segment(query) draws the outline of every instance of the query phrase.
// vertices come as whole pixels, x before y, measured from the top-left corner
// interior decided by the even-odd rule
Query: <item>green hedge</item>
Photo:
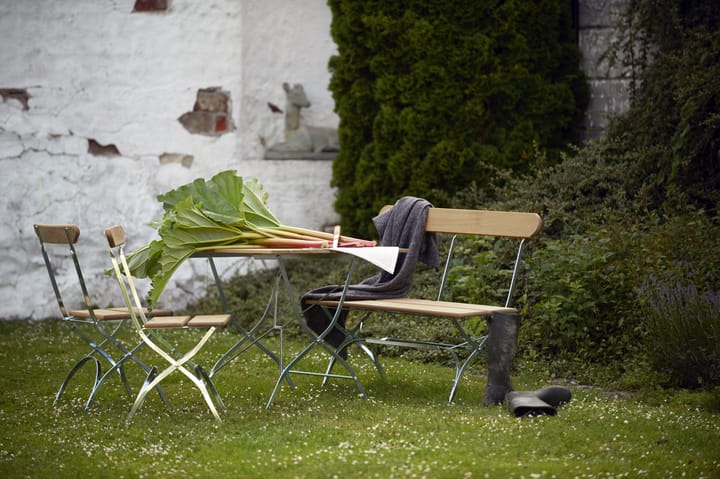
[[[328,0],[333,16],[331,31],[339,52],[330,60],[331,86],[339,119],[340,152],[334,164],[333,183],[339,190],[336,206],[347,232],[369,236],[375,235],[370,220],[382,205],[393,202],[402,195],[416,195],[435,201],[445,192],[454,193],[471,183],[488,186],[498,168],[522,172],[529,171],[535,144],[546,150],[551,161],[559,160],[559,152],[578,136],[588,96],[585,78],[579,67],[580,56],[571,22],[570,2],[555,0],[536,1],[440,0],[392,2],[373,0]]]

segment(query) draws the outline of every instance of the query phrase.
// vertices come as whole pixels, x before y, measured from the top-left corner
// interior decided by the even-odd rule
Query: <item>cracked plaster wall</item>
[[[135,0],[35,0],[19,2],[0,2],[0,30],[4,42],[0,54],[0,118],[0,212],[5,226],[0,233],[0,318],[42,318],[58,315],[32,226],[39,222],[75,222],[81,227],[80,256],[98,303],[119,302],[115,285],[100,273],[107,265],[102,228],[121,222],[127,229],[130,245],[142,245],[156,236],[147,223],[161,215],[156,195],[186,182],[231,168],[243,175],[258,177],[270,195],[270,207],[283,222],[319,229],[338,220],[331,207],[335,193],[330,189],[331,162],[263,160],[265,147],[284,140],[283,114],[273,113],[267,105],[285,105],[282,82],[302,83],[313,106],[302,111],[308,125],[335,128],[338,123],[328,85],[327,61],[336,50],[329,33],[330,12],[324,0],[169,0],[165,11],[132,13]],[[610,115],[623,112],[628,106],[627,75],[599,61],[603,50],[614,35],[613,25],[627,0],[579,0],[580,45],[591,88],[591,101],[585,125],[589,137],[602,133]],[[233,131],[213,136],[191,134],[177,119],[193,108],[199,90],[217,87],[231,95]],[[182,305],[209,285],[207,265],[194,261],[181,268],[162,298],[168,303]],[[220,265],[226,271],[235,271],[237,263]],[[62,281],[75,281],[65,273]]]
[[[21,101],[6,95],[0,99],[0,211],[4,226],[0,231],[0,318],[39,319],[58,315],[32,224],[37,223],[77,223],[80,227],[79,255],[94,297],[99,304],[120,303],[116,285],[101,273],[108,265],[102,229],[120,223],[127,227],[129,246],[140,246],[156,237],[148,223],[162,214],[156,195],[199,177],[207,177],[226,169],[236,169],[241,176],[257,177],[270,195],[270,209],[285,223],[319,229],[338,220],[332,208],[334,193],[330,188],[331,162],[264,161],[264,145],[283,140],[283,116],[269,110],[267,103],[284,104],[283,81],[303,83],[313,106],[302,114],[310,124],[337,127],[328,81],[327,61],[336,49],[329,36],[330,12],[324,0],[170,0],[166,12],[132,12],[135,0],[77,0],[70,2],[35,0],[28,2],[0,2],[0,29],[3,33],[3,47],[0,51],[0,89],[23,89],[29,96],[26,109]],[[217,87],[231,95],[233,130],[217,136],[191,134],[177,119],[192,108],[199,90]],[[192,260],[182,267],[162,298],[165,303],[181,306],[211,285],[206,262]],[[234,261],[219,265],[226,274],[241,266]],[[60,282],[75,282],[70,270],[62,271]]]

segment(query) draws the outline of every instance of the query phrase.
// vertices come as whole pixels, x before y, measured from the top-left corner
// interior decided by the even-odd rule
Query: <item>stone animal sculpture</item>
[[[285,133],[284,142],[275,144],[269,150],[273,152],[319,152],[338,151],[337,144],[337,133],[335,129],[309,126],[302,124],[301,109],[312,106],[307,97],[302,84],[291,85],[286,82],[282,84],[286,95],[285,122]]]

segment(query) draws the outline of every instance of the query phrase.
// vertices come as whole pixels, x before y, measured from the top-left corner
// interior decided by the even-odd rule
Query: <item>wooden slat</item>
[[[231,315],[227,314],[216,314],[214,315],[199,315],[192,318],[187,324],[188,327],[195,328],[224,327],[227,325],[231,319]]]
[[[497,211],[437,208],[429,208],[425,230],[433,232],[459,234],[472,234],[490,236],[502,236],[516,238],[530,238],[540,231],[542,224],[540,216],[534,213]]]
[[[120,246],[125,244],[125,235],[124,228],[119,225],[115,225],[105,230],[105,235],[109,245],[112,248],[116,248]]]
[[[76,243],[80,234],[79,226],[72,224],[35,224],[34,227],[37,235],[42,242],[54,244],[68,244],[68,237],[66,233],[66,229],[70,234],[70,240],[73,244]]]
[[[147,308],[143,308],[142,310],[145,315],[149,317],[162,316],[169,316],[173,315],[173,311],[162,309],[153,309],[151,310]],[[127,313],[129,315],[127,307],[114,307],[112,308],[108,308],[109,310],[123,312]],[[138,311],[137,307],[132,309],[137,313]]]
[[[515,313],[517,309],[497,306],[473,304],[467,303],[408,298],[396,298],[392,299],[362,300],[346,301],[343,307],[350,310],[381,311],[396,313],[412,314],[439,317],[465,318],[490,315],[494,313]],[[311,303],[334,307],[338,305],[338,301],[321,301],[308,301]]]
[[[131,317],[127,311],[121,311],[114,309],[103,309],[99,308],[97,309],[93,309],[93,313],[98,320],[118,320],[127,319]],[[77,318],[89,319],[91,316],[89,310],[86,309],[82,310],[73,310],[69,311],[69,314]]]
[[[189,316],[164,316],[156,317],[152,318],[145,323],[144,327],[147,329],[179,328],[185,327],[192,317],[188,315]]]

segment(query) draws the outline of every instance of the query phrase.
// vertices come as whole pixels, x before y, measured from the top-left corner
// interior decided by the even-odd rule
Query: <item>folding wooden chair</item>
[[[69,324],[72,330],[89,345],[90,351],[75,363],[69,371],[56,394],[54,404],[60,400],[73,376],[87,363],[94,363],[96,372],[94,382],[84,407],[89,407],[103,384],[114,374],[118,374],[129,394],[132,395],[132,390],[126,378],[123,366],[130,359],[144,369],[146,373],[151,370],[135,355],[142,346],[142,342],[133,347],[127,347],[116,338],[125,320],[131,318],[127,308],[97,308],[91,300],[75,247],[80,235],[79,226],[72,224],[35,224],[34,228],[39,240],[43,258],[63,321]],[[70,284],[56,275],[70,256],[77,281],[71,279]],[[77,297],[82,297],[83,309],[68,309],[62,293],[70,294],[71,290]],[[154,310],[152,315],[170,315],[168,310]],[[111,367],[103,373],[102,360],[106,361]],[[162,399],[165,400],[164,394],[159,390]]]
[[[213,415],[218,421],[222,421],[216,404],[224,410],[224,405],[211,379],[202,367],[193,361],[193,357],[202,349],[218,328],[226,327],[232,318],[230,314],[186,316],[168,316],[148,318],[145,314],[124,253],[125,235],[122,226],[114,226],[104,231],[108,242],[112,265],[122,292],[123,297],[131,314],[131,321],[142,341],[166,361],[169,365],[158,373],[158,368],[153,366],[139,392],[128,416],[128,423],[142,405],[148,392],[159,385],[162,380],[177,371],[187,376],[199,390]],[[205,329],[206,331],[192,348],[183,353],[160,334],[161,329]]]

